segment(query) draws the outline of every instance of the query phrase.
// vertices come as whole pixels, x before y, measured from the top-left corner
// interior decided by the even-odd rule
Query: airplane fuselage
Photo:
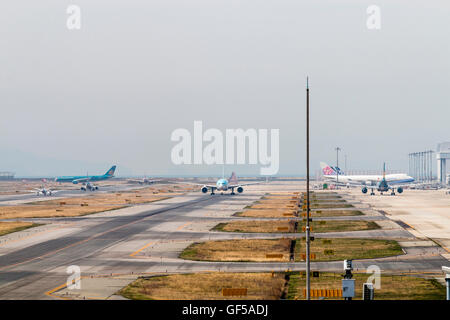
[[[106,180],[112,178],[112,176],[104,175],[100,175],[96,176],[64,176],[58,177],[54,180],[57,182],[71,182],[76,184],[78,180],[91,181],[99,181]]]
[[[114,164],[105,174],[101,175],[85,176],[64,176],[56,177],[55,180],[57,182],[70,182],[74,184],[90,182],[100,181],[109,179],[114,177],[114,174],[116,167]]]
[[[221,191],[227,191],[228,189],[228,184],[229,184],[227,179],[219,179],[216,183],[216,190]]]
[[[354,184],[372,186],[378,186],[383,179],[383,175],[339,175],[338,179],[339,183],[348,184]],[[402,184],[414,182],[414,178],[411,177],[405,174],[389,174],[385,176],[386,183],[395,184]],[[325,175],[324,178],[329,181],[336,182],[338,177],[335,175]]]

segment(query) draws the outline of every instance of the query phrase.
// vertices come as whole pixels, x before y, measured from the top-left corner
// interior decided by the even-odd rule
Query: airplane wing
[[[88,178],[79,178],[81,179],[76,179],[72,181],[72,183],[77,184],[77,183],[81,183],[90,181],[90,179]]]
[[[184,184],[184,185],[188,184],[188,185],[205,186],[211,188],[216,188],[217,186],[216,184],[212,185],[207,184],[203,183],[184,182],[178,181],[170,181],[170,183],[180,184]]]
[[[241,183],[231,185],[230,183],[228,186],[228,188],[233,188],[241,186],[253,185],[258,184],[265,183],[265,181],[259,181],[255,182]]]
[[[330,181],[325,181],[325,183],[339,186],[348,187],[362,187],[375,188],[378,186],[379,182],[380,181],[370,181],[372,183],[366,183],[369,182],[369,181],[363,182],[356,180],[351,180],[347,182],[343,182],[339,181],[339,182],[328,180]]]
[[[393,189],[401,187],[402,188],[408,188],[412,185],[410,184],[390,184],[388,183],[389,188]]]
[[[411,186],[411,184],[406,184],[408,183],[402,184],[397,184],[389,183],[388,181],[388,188],[390,189],[394,189],[399,187],[403,188],[407,188]],[[379,184],[375,185],[361,184],[351,184],[348,186],[355,187],[364,187],[369,188],[367,189],[374,188],[375,189],[379,187]]]
[[[358,181],[341,182],[340,180],[339,182],[333,181],[325,181],[325,183],[339,186],[348,187],[357,187],[362,186],[371,187],[375,187],[378,185],[376,184],[372,184],[374,185],[362,183]]]

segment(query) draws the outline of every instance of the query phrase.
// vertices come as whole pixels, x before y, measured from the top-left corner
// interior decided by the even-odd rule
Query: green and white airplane
[[[101,175],[85,176],[64,176],[56,177],[55,180],[57,182],[70,182],[74,184],[78,184],[79,183],[83,184],[83,185],[80,189],[84,191],[88,190],[95,191],[93,190],[98,190],[98,186],[91,184],[92,183],[90,182],[107,180],[114,177],[114,173],[117,165],[113,165],[105,174]]]

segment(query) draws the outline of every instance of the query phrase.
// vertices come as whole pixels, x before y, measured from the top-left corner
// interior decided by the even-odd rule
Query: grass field
[[[346,208],[352,208],[353,206],[354,205],[344,202],[335,202],[322,201],[318,202],[311,202],[310,204],[310,208],[313,209],[327,209]]]
[[[427,279],[416,277],[409,275],[393,275],[381,274],[381,289],[375,289],[374,300],[441,300],[445,299],[445,287],[434,279]],[[317,278],[311,276],[311,289],[339,289],[343,286],[341,281],[342,277],[341,273],[323,273],[321,272]],[[305,275],[298,272],[293,272],[290,277],[289,281],[287,299],[305,299],[304,294],[305,282]],[[371,274],[359,273],[354,273],[353,279],[355,279],[355,300],[362,300],[362,291],[363,283],[367,282],[368,278]],[[327,299],[344,299],[342,298],[324,298]]]
[[[364,215],[364,213],[359,210],[353,209],[334,209],[330,210],[322,209],[318,209],[320,210],[316,210],[310,211],[311,217],[323,217],[344,216],[353,216]]]
[[[316,238],[311,244],[311,253],[315,253],[316,257],[313,261],[332,261],[350,259],[367,259],[384,257],[404,254],[400,246],[397,241],[391,240],[365,239],[354,239],[344,238],[328,239]],[[305,238],[296,241],[295,254],[296,261],[303,261],[302,256],[305,252]],[[332,250],[332,253],[328,250]]]
[[[146,203],[166,199],[173,196],[181,194],[179,191],[174,191],[174,189],[166,187],[162,188],[149,187],[149,188],[140,189],[111,193],[98,193],[92,192],[83,197],[77,197],[43,201],[35,202],[29,204],[42,205],[60,205],[62,201],[67,206],[73,205],[78,206],[84,203],[88,203],[88,205],[102,205],[110,206],[138,204]]]
[[[312,229],[312,232],[319,233],[334,232],[338,232],[359,231],[380,229],[380,226],[376,223],[371,221],[355,220],[351,220],[347,221],[343,220],[331,220],[327,221],[313,221],[309,223]],[[299,225],[299,232],[303,232],[301,227]],[[305,226],[305,222],[302,221],[301,226]]]
[[[248,209],[241,212],[239,212],[235,214],[235,216],[250,217],[264,217],[277,218],[286,217],[286,215],[293,216],[295,216],[293,211],[292,210],[266,209]]]
[[[216,272],[212,273],[181,274],[138,279],[117,293],[129,299],[142,300],[156,299],[173,300],[189,300],[198,299],[202,300],[219,299],[237,299],[266,300],[275,300],[280,298],[286,282],[283,274],[279,273],[260,273],[219,273]],[[222,288],[247,288],[247,296],[238,297],[240,296],[224,297],[222,294]]]
[[[247,208],[250,209],[269,209],[274,210],[272,209],[285,210],[291,209],[292,210],[299,208],[298,207],[285,202],[281,202],[279,203],[257,203],[252,205]]]
[[[271,193],[264,195],[261,199],[246,207],[241,212],[237,212],[234,216],[251,217],[289,218],[289,217],[301,216],[304,212],[302,207],[304,203],[302,194],[286,193],[279,194]],[[318,193],[313,193],[311,197],[311,216],[321,217],[330,216],[345,216],[364,215],[361,211],[353,208],[353,205],[348,203],[337,194],[328,192],[322,192]],[[297,207],[300,203],[301,207]]]
[[[68,206],[46,205],[22,205],[18,206],[10,206],[0,207],[0,219],[34,218],[55,217],[65,217],[80,216],[116,209],[123,207],[124,206],[103,206],[99,205],[95,206]]]
[[[0,236],[2,236],[11,233],[24,230],[30,228],[39,226],[42,224],[38,224],[29,222],[11,221],[12,222],[7,221],[9,222],[0,222]]]
[[[246,232],[267,233],[294,232],[295,221],[281,220],[276,221],[270,220],[272,221],[235,221],[228,223],[220,223],[212,229],[216,231],[237,232]],[[380,228],[375,222],[367,221],[355,221],[333,220],[328,221],[314,221],[310,223],[313,232],[321,233],[324,232],[334,232],[355,231],[379,229]],[[302,226],[304,226],[304,222],[299,220],[297,232],[302,232]]]
[[[278,221],[235,221],[228,223],[220,223],[211,230],[217,231],[232,232],[253,232],[257,233],[261,232],[265,233],[294,232],[294,222],[287,220],[280,220]]]
[[[140,278],[128,285],[117,293],[129,299],[138,300],[191,300],[234,299],[263,300],[276,300],[282,297],[286,281],[284,273],[224,273],[212,272],[210,273],[182,274]],[[381,274],[381,288],[375,290],[374,300],[445,300],[445,287],[434,279],[417,277],[409,275],[397,275]],[[318,277],[311,277],[311,289],[340,289],[342,285],[342,273],[321,272]],[[300,272],[290,272],[286,299],[304,299],[305,274]],[[360,273],[354,273],[355,285],[355,295],[354,300],[360,300],[362,296],[362,285],[367,281],[370,274]],[[240,296],[224,297],[222,293],[223,288],[247,288],[247,296]],[[336,299],[342,300],[344,298],[323,298],[327,300]],[[313,300],[318,298],[312,296]]]
[[[291,241],[290,239],[285,239],[265,240],[253,239],[251,240],[234,240],[212,241],[208,241],[200,243],[193,243],[180,254],[180,258],[191,260],[210,261],[232,261],[253,262],[276,261],[289,261],[289,252]],[[279,258],[267,257],[266,254],[282,254],[283,256]]]
[[[109,193],[87,193],[86,196],[80,197],[63,198],[54,200],[38,201],[22,205],[8,206],[0,206],[0,219],[30,218],[35,217],[41,218],[46,217],[67,217],[80,216],[112,210],[119,209],[131,205],[149,203],[166,199],[180,194],[187,190],[176,186],[166,186],[158,188],[152,187],[123,192]]]
[[[230,261],[253,262],[277,261],[284,262],[289,261],[289,252],[291,243],[291,239],[240,239],[238,240],[232,240],[210,241],[192,244],[188,247],[180,254],[180,258],[191,260],[208,261]],[[365,259],[385,257],[404,254],[400,246],[396,241],[392,240],[358,239],[323,239],[317,238],[311,245],[311,252],[316,255],[315,261],[332,261],[350,259]],[[302,254],[305,253],[305,239],[297,239],[295,246],[295,261],[303,261]],[[283,257],[274,257],[273,254],[281,254]]]
[[[259,217],[264,218],[262,217],[273,218],[285,218],[291,216],[295,216],[293,210],[283,209],[247,209],[243,211],[236,213],[235,216],[250,217]],[[364,215],[361,211],[357,210],[347,209],[343,209],[341,210],[317,210],[311,211],[311,217],[322,217],[345,216],[351,216]],[[300,218],[302,213],[300,212]]]

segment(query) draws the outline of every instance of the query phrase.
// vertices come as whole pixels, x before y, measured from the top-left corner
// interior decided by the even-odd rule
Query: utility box
[[[363,286],[363,295],[362,299],[365,300],[374,300],[374,288],[372,283],[364,283]]]
[[[450,300],[450,267],[444,266],[442,266],[442,270],[446,275],[445,274],[446,288],[446,300]]]
[[[353,279],[342,279],[342,297],[345,298],[353,298],[355,295],[355,280]]]

